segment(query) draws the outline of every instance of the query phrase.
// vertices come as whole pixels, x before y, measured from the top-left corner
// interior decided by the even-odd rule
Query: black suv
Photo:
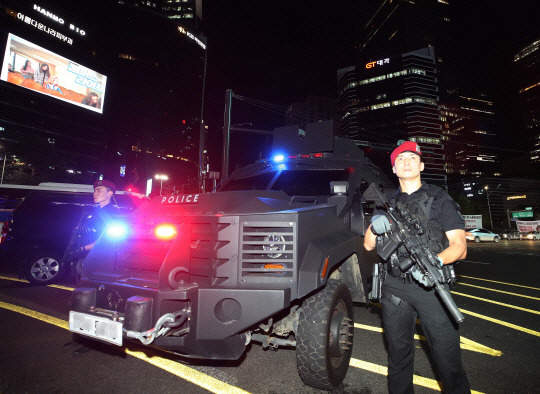
[[[45,285],[55,283],[71,271],[71,265],[63,261],[63,256],[70,239],[84,212],[93,205],[92,193],[86,192],[42,191],[32,191],[17,207],[3,225],[0,240],[0,263],[15,268],[19,275],[34,284]],[[142,203],[141,195],[127,194],[116,194],[115,198],[119,207],[127,213]]]

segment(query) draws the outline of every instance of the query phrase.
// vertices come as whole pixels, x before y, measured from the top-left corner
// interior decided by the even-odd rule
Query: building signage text
[[[21,13],[17,13],[17,18],[23,22],[36,28],[54,37],[71,45],[73,45],[73,39],[33,19],[32,18]]]
[[[64,19],[54,14],[35,4],[34,5],[33,9],[41,14],[46,17],[62,25],[66,24],[65,23]],[[69,29],[81,35],[81,36],[85,36],[86,32],[82,29],[81,29],[70,23],[69,25]]]
[[[194,35],[186,30],[182,26],[178,26],[178,31],[183,34],[184,34],[197,43],[202,49],[206,49],[206,45],[198,38]]]
[[[482,227],[482,215],[463,215],[463,216],[465,223],[465,229],[480,228]]]
[[[389,58],[385,58],[385,59],[375,61],[367,63],[365,67],[368,69],[373,68],[377,65],[380,66],[381,66],[384,64],[389,64]]]

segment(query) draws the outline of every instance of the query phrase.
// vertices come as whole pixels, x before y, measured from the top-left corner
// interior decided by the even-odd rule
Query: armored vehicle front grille
[[[221,257],[221,250],[230,244],[230,223],[220,222],[213,218],[206,221],[194,220],[191,224],[191,236],[189,270],[189,280],[191,283],[195,282],[206,285],[216,285],[228,279],[227,270],[220,269],[228,262],[228,259]]]
[[[274,278],[278,281],[283,278],[288,281],[296,276],[296,250],[295,246],[296,236],[296,222],[253,222],[243,221],[241,228],[240,248],[241,262],[241,276],[245,281],[256,280],[262,277],[267,279]]]

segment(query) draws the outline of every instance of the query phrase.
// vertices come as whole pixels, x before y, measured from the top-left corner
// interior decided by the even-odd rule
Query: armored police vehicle
[[[366,302],[367,283],[376,256],[366,254],[363,247],[363,234],[371,218],[366,215],[361,196],[371,182],[390,187],[389,182],[351,140],[335,137],[323,125],[314,124],[304,130],[288,128],[274,132],[274,145],[281,146],[283,156],[272,160],[264,160],[233,173],[215,193],[161,196],[142,206],[122,223],[111,223],[84,262],[79,286],[73,293],[69,322],[71,332],[120,346],[125,341],[137,341],[190,358],[227,360],[238,359],[252,342],[261,343],[264,348],[296,347],[297,369],[305,384],[322,389],[333,389],[341,383],[348,369],[353,343],[353,302]]]

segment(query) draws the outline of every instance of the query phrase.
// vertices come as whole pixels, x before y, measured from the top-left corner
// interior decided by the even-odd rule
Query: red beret
[[[394,166],[395,162],[396,159],[399,154],[405,152],[405,151],[409,151],[419,155],[422,158],[422,154],[420,148],[418,144],[412,141],[405,141],[396,148],[394,150],[391,154],[390,158],[391,162],[391,165]]]
[[[116,188],[114,183],[110,181],[106,180],[99,180],[95,182],[94,181],[93,188],[95,189],[100,186],[108,187],[108,188],[112,189],[113,193],[116,192]]]

